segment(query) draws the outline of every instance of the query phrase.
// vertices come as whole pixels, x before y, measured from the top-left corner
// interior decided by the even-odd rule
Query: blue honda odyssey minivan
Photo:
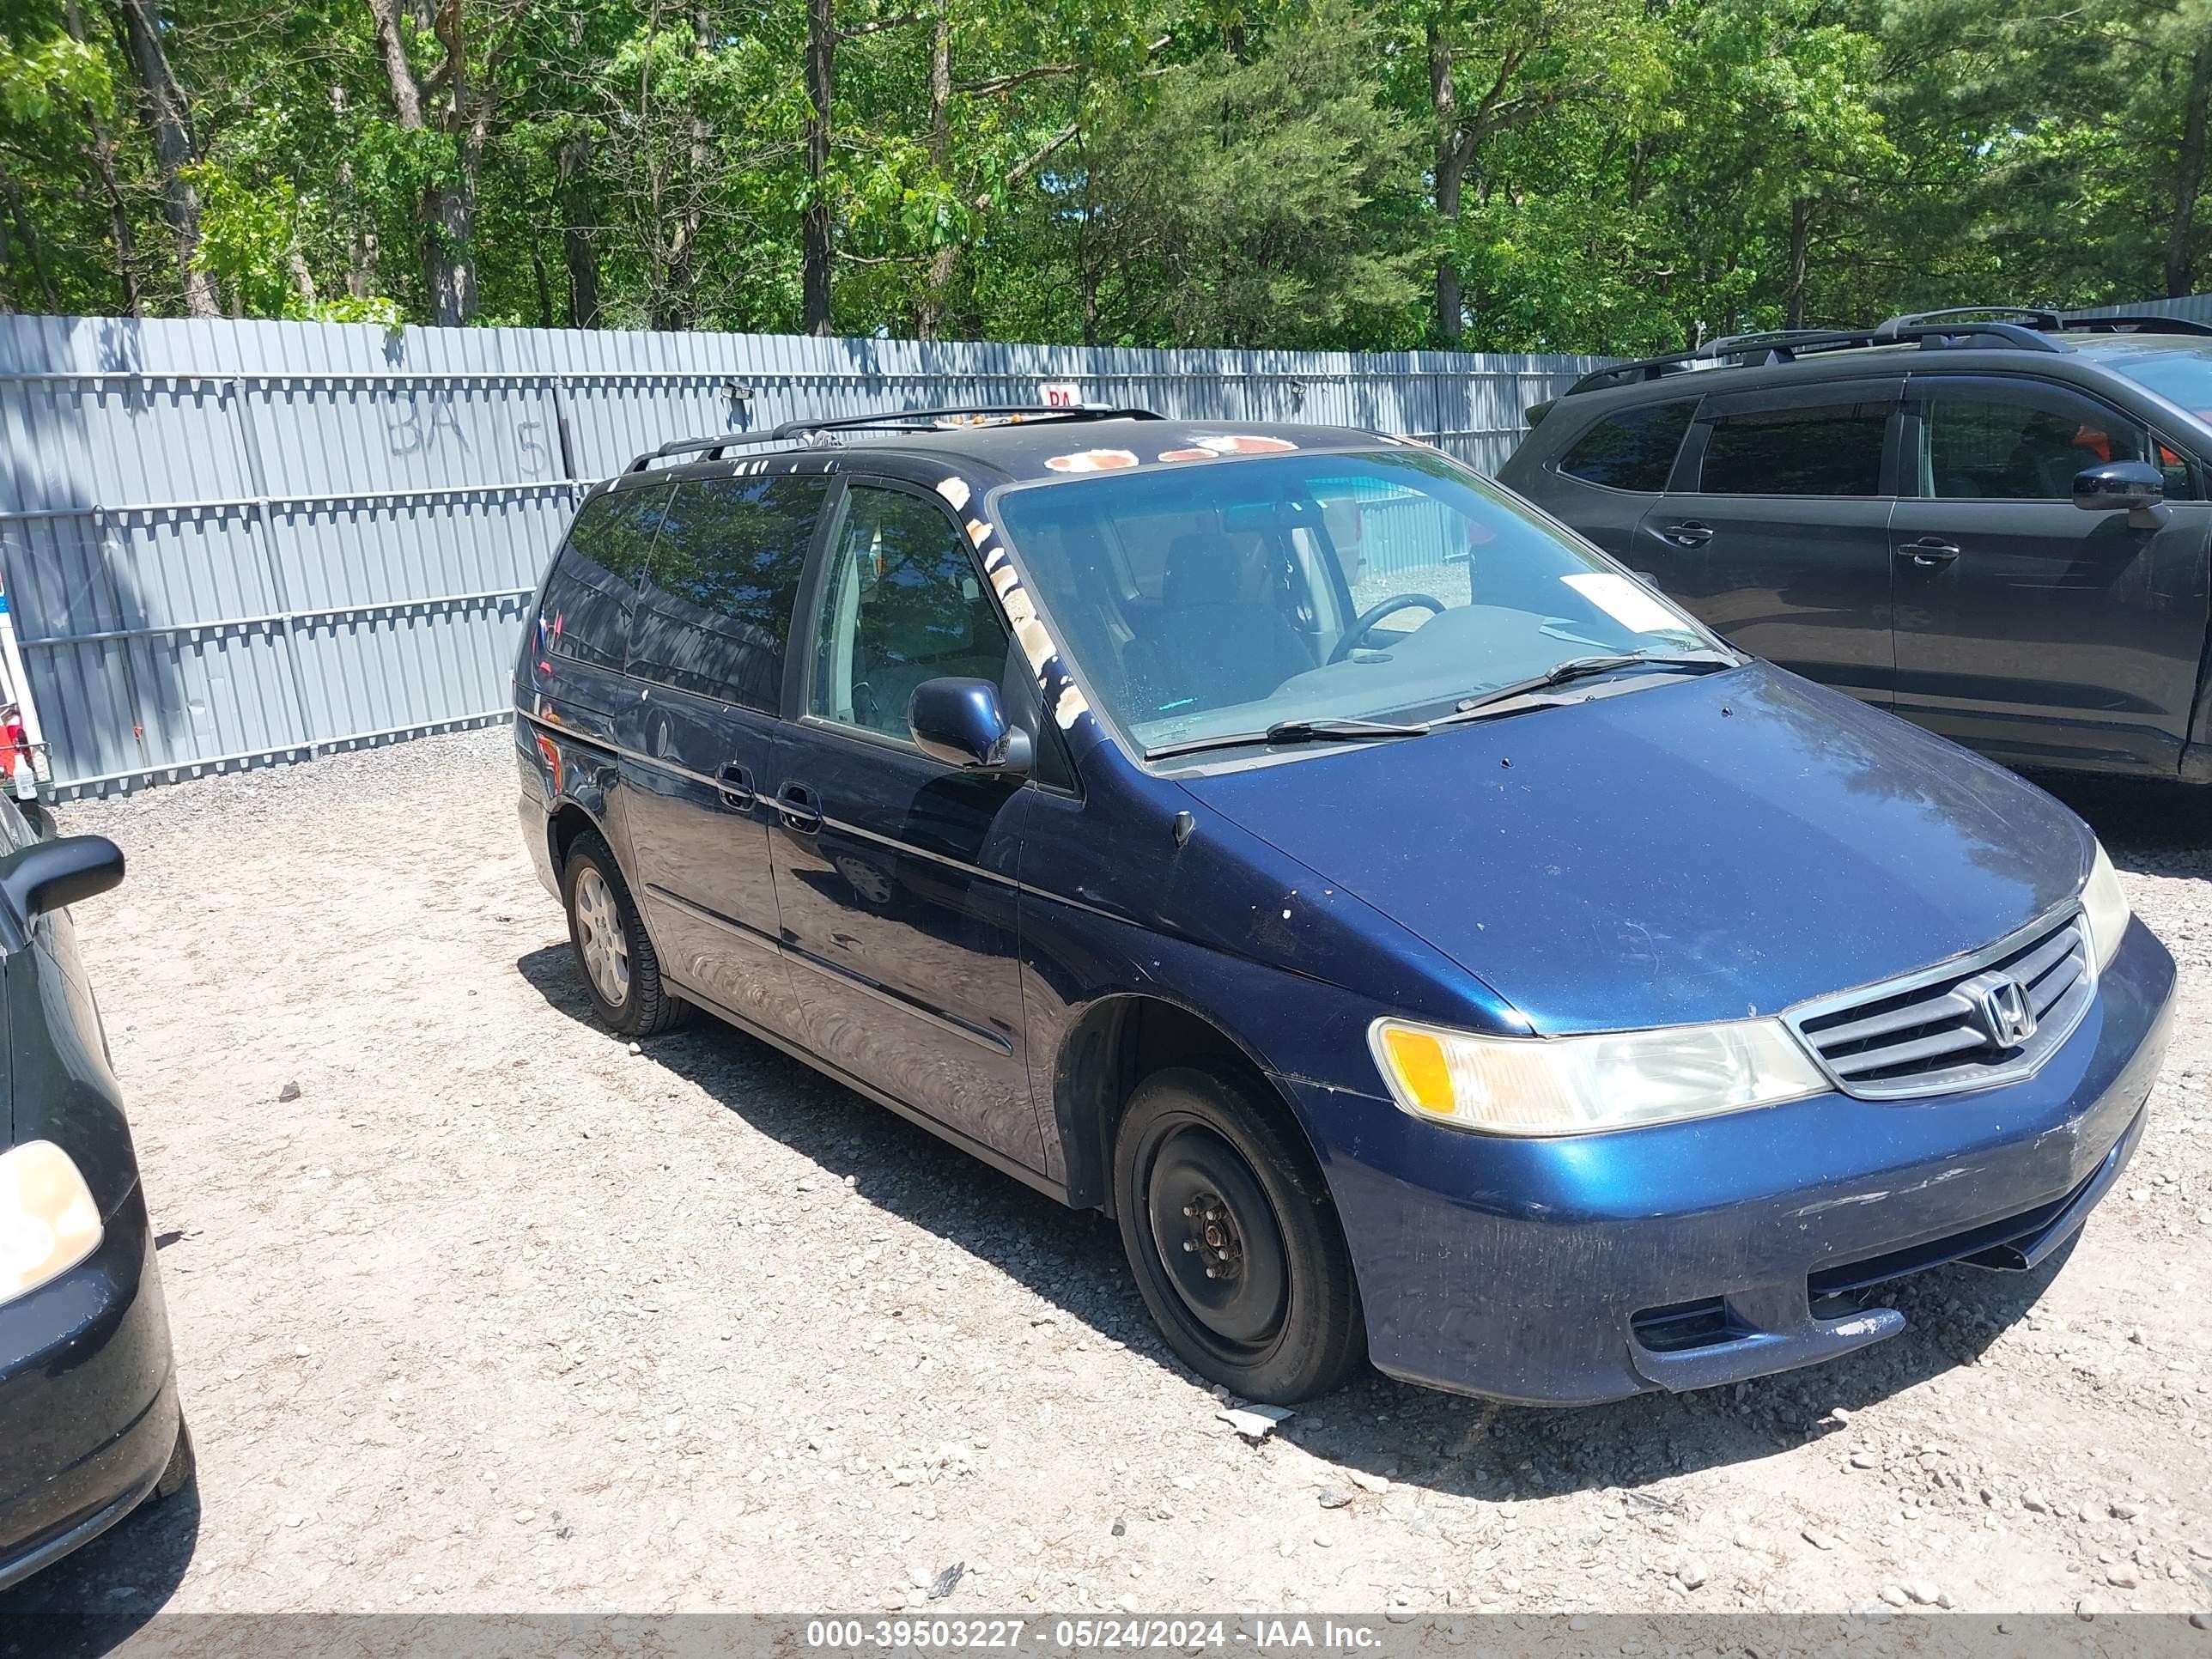
[[[1877,710],[1741,655],[1556,522],[1430,448],[1353,429],[1167,422],[1136,411],[998,410],[825,421],[666,446],[586,499],[544,580],[515,678],[524,834],[544,882],[564,902],[584,985],[608,1026],[642,1036],[698,1008],[781,1048],[1034,1188],[1115,1218],[1146,1304],[1188,1366],[1249,1398],[1288,1402],[1332,1388],[1367,1359],[1394,1377],[1505,1400],[1567,1403],[1715,1385],[1837,1357],[1903,1328],[1877,1288],[1937,1263],[2032,1268],[2072,1237],[2132,1154],[2167,1033],[2175,970],[2078,818],[2008,772]]]

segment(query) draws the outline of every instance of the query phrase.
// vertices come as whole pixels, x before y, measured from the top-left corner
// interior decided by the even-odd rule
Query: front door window
[[[940,509],[921,497],[880,487],[855,483],[822,593],[808,711],[820,719],[903,741],[910,738],[907,711],[913,690],[926,680],[945,676],[981,678],[999,685],[1006,666],[1008,636],[961,533]]]

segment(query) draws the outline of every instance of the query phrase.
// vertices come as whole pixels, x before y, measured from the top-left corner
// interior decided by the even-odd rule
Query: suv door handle
[[[1900,550],[1916,568],[1935,568],[1948,563],[1959,557],[1961,550],[1958,545],[1933,536],[1928,536],[1903,546]]]
[[[756,805],[757,796],[750,769],[731,762],[723,765],[717,774],[717,785],[720,797],[726,805],[738,811],[750,810]]]
[[[823,826],[823,816],[817,796],[807,787],[796,783],[787,783],[779,793],[775,805],[785,826],[794,833],[811,834],[817,832]]]
[[[1698,547],[1711,540],[1714,533],[1711,526],[1701,522],[1692,520],[1665,526],[1661,533],[1665,538],[1678,545],[1687,548]]]

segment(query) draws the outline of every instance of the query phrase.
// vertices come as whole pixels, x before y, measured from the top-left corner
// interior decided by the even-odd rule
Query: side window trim
[[[1546,470],[1582,486],[1638,500],[1650,500],[1668,491],[1679,470],[1682,453],[1695,428],[1702,400],[1696,396],[1678,392],[1672,395],[1615,405],[1572,431],[1571,436],[1544,464]],[[1568,463],[1579,447],[1608,425],[1638,416],[1650,416],[1678,404],[1690,409],[1676,437],[1667,471],[1657,489],[1647,490],[1605,483],[1568,470]]]
[[[656,690],[680,693],[727,709],[787,722],[793,715],[791,647],[800,625],[801,613],[795,607],[786,630],[781,677],[777,683],[778,706],[772,709],[760,708],[738,699],[682,685],[659,676],[641,672],[637,636],[646,582],[652,575],[667,521],[667,508],[674,504],[678,491],[686,486],[734,485],[761,475],[728,471],[670,480],[661,521],[633,583],[634,603],[624,644],[624,676]],[[826,526],[833,520],[843,495],[841,477],[825,467],[793,471],[791,477],[824,477],[826,485],[821,504],[816,508],[795,588],[794,607],[805,602]]]
[[[962,549],[984,598],[1014,650],[1018,641],[1003,604],[958,516],[936,490],[908,479],[872,473],[839,472],[834,493],[821,514],[817,539],[799,588],[798,617],[787,659],[785,690],[786,720],[818,733],[832,734],[911,757],[927,758],[912,741],[817,715],[811,712],[812,681],[821,624],[822,601],[850,513],[854,488],[880,489],[921,501],[945,520]],[[1081,793],[1062,735],[1038,706],[1010,713],[1010,717],[1029,719],[1033,743],[1041,756],[1048,747],[1057,757],[1052,769],[1069,781],[1064,784],[1044,775],[1045,767],[1035,769],[1023,784],[1074,798]]]
[[[938,514],[961,548],[982,595],[1010,642],[1016,637],[995,589],[975,556],[974,544],[944,498],[933,490],[904,479],[873,474],[853,472],[841,475],[836,495],[822,516],[826,532],[818,537],[800,592],[805,639],[803,650],[798,650],[799,629],[794,627],[793,650],[787,658],[786,700],[794,721],[818,728],[885,744],[903,753],[920,754],[912,741],[815,714],[811,711],[814,672],[819,641],[822,601],[850,514],[855,489],[882,489],[921,501]]]
[[[630,631],[635,625],[636,601],[664,526],[666,508],[673,492],[673,483],[659,481],[625,490],[610,487],[588,493],[577,507],[548,567],[535,599],[541,611],[560,580],[579,581],[573,574],[564,575],[564,568],[572,559],[580,560],[611,576],[616,574],[577,551],[574,541],[575,528],[585,512],[622,497],[641,497],[658,492],[660,514],[654,520],[652,534],[628,579],[629,599],[625,608],[619,650],[622,661],[613,665],[598,663],[563,647],[563,640],[549,641],[544,648],[547,655],[593,667],[605,673],[626,674]]]
[[[1746,391],[1708,392],[1701,403],[1680,450],[1667,494],[1711,495],[1735,500],[1895,500],[1902,483],[1901,423],[1899,417],[1907,401],[1906,376],[1898,374],[1772,386]],[[1887,402],[1875,493],[1869,495],[1808,495],[1788,491],[1767,495],[1706,491],[1703,486],[1703,469],[1715,424],[1721,420],[1740,415],[1775,413],[1844,404],[1863,404]]]
[[[2152,422],[2088,389],[2073,384],[1996,373],[1922,371],[1908,376],[1905,402],[1911,422],[1911,447],[1900,459],[1899,483],[1911,483],[1911,490],[1899,489],[1906,499],[1996,501],[2057,501],[2057,497],[1984,496],[1938,496],[1924,477],[1929,458],[1930,423],[1927,417],[1928,404],[1945,391],[1966,399],[1978,397],[1995,401],[2025,389],[2081,403],[2130,428],[2154,450],[2161,445],[2182,457],[2194,487],[2203,474],[2187,448],[2166,440]]]

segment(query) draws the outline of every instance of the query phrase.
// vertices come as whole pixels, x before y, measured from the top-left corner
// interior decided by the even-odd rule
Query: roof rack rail
[[[793,419],[761,432],[731,432],[714,436],[671,441],[635,458],[625,471],[641,473],[656,461],[695,455],[709,461],[720,459],[725,451],[732,447],[781,443],[818,432],[855,430],[924,431],[998,422],[1079,422],[1113,419],[1162,420],[1158,413],[1141,408],[1085,404],[1070,406],[1000,404],[891,411],[864,416]]]
[[[1624,386],[1729,361],[1741,368],[1791,362],[1803,353],[1910,343],[1929,349],[1981,343],[2051,352],[2066,349],[2045,336],[2070,325],[2055,312],[2027,308],[1974,307],[1893,317],[1872,330],[1784,330],[1721,337],[1698,348],[1608,366],[1583,375],[1562,396]],[[2000,310],[2027,321],[2003,321],[1974,315]],[[2212,334],[2212,326],[2197,325],[2187,331]]]
[[[2019,310],[2014,313],[2031,318],[2030,323],[1968,319],[1949,320],[1959,314],[1954,311],[1901,315],[1887,320],[1872,331],[1874,343],[1899,343],[1915,341],[1924,349],[1957,343],[1989,342],[2015,348],[2049,352],[2065,349],[2045,337],[2063,325],[2055,313]],[[1966,310],[2005,309],[1999,307],[1973,307]]]
[[[1993,323],[2011,321],[2013,325],[2045,331],[2055,331],[2065,325],[2061,313],[2045,307],[1992,306],[1960,307],[1903,314],[1887,319],[1877,331],[1918,328],[1956,319],[1980,319]]]
[[[888,411],[876,415],[787,421],[775,428],[775,435],[786,438],[818,431],[884,429],[901,431],[933,430],[1002,422],[1012,424],[1038,421],[1068,422],[1116,419],[1160,420],[1164,417],[1147,409],[1083,403],[1076,405],[996,404]]]
[[[2074,331],[2212,336],[2212,324],[2179,317],[2156,314],[2075,316],[2063,320],[2063,329]]]
[[[636,473],[645,471],[653,462],[680,455],[698,454],[709,460],[720,459],[725,448],[781,441],[780,433],[729,432],[713,437],[671,441],[635,458],[625,471]]]
[[[1607,366],[1583,375],[1563,396],[1648,381],[1725,359],[1748,359],[1760,364],[1792,362],[1799,351],[1874,344],[1872,335],[1866,331],[1794,330],[1722,337],[1695,349]]]

